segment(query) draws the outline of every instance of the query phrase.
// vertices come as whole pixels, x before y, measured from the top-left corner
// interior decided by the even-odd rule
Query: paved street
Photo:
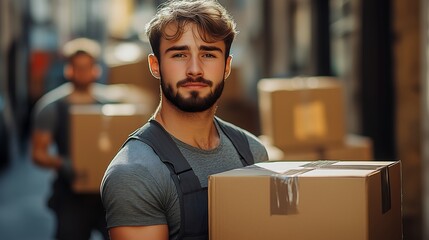
[[[46,203],[50,193],[51,182],[55,174],[51,171],[39,168],[32,163],[29,157],[28,151],[23,151],[26,153],[20,153],[14,148],[12,152],[13,157],[8,168],[0,173],[0,239],[5,240],[52,240],[54,235],[55,227],[55,221],[53,213],[47,208]],[[100,239],[99,233],[93,233],[91,240]]]
[[[53,239],[55,224],[53,213],[46,207],[46,202],[50,192],[50,182],[53,178],[53,172],[36,167],[30,160],[28,153],[16,153],[18,152],[15,148],[12,152],[13,157],[8,168],[0,174],[0,234],[2,239],[9,240],[24,240],[28,239],[41,240],[46,240]]]

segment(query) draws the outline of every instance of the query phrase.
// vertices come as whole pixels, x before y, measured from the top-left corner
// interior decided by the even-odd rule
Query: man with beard
[[[235,23],[222,6],[214,0],[170,1],[160,7],[156,15],[145,28],[153,51],[148,58],[150,69],[154,77],[160,80],[161,96],[159,105],[152,118],[144,126],[133,133],[120,150],[107,169],[101,185],[102,200],[106,210],[107,226],[112,240],[150,239],[154,240],[169,239],[208,239],[207,208],[207,196],[208,176],[214,174],[254,163],[268,160],[266,150],[256,137],[244,130],[223,121],[215,116],[218,100],[221,95],[226,80],[230,73],[232,57],[230,53],[231,44],[236,34]],[[235,136],[241,136],[239,142]]]
[[[100,51],[98,43],[92,40],[84,38],[78,38],[67,43],[64,47],[64,54],[68,60],[64,73],[69,82],[62,85],[46,94],[37,102],[34,113],[32,139],[32,160],[41,167],[57,170],[57,177],[54,182],[52,194],[47,205],[55,212],[57,222],[56,239],[84,240],[89,239],[93,230],[99,230],[105,239],[108,239],[104,212],[99,193],[77,193],[73,191],[72,186],[74,175],[69,148],[69,109],[71,105],[84,104],[106,103],[105,97],[101,95],[105,86],[95,83],[100,73],[96,58],[98,57]],[[52,151],[54,145],[57,151]]]

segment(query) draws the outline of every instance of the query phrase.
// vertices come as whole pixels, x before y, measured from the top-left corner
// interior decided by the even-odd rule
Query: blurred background
[[[371,155],[374,160],[402,160],[403,214],[404,239],[413,240],[429,239],[429,190],[428,186],[429,180],[429,44],[429,2],[423,0],[218,0],[232,13],[240,32],[232,47],[233,61],[233,74],[229,80],[218,114],[222,117],[258,135],[264,134],[261,124],[258,83],[261,79],[324,76],[332,77],[344,87],[345,132],[369,138],[372,142]],[[144,26],[153,15],[162,0],[0,0],[0,166],[0,234],[3,239],[29,239],[27,233],[33,239],[50,239],[54,228],[53,217],[45,205],[52,173],[35,167],[29,160],[31,112],[36,101],[44,94],[65,82],[62,73],[64,60],[61,55],[61,48],[64,43],[76,37],[87,37],[98,41],[102,47],[102,75],[98,82],[109,84],[130,84],[157,94],[158,82],[149,74],[146,57],[151,51],[144,33]]]

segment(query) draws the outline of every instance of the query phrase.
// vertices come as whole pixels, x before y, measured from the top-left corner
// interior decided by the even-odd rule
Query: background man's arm
[[[35,130],[32,136],[32,158],[34,163],[42,167],[48,168],[59,169],[62,165],[62,161],[60,157],[56,155],[49,155],[49,147],[52,142],[52,135],[49,131]]]
[[[152,226],[134,226],[114,227],[110,229],[109,228],[110,240],[143,240],[147,239],[154,240],[168,240],[169,236],[168,231],[168,225],[154,225]]]

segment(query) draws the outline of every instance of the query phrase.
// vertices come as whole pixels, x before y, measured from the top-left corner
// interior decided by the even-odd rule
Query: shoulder
[[[72,91],[72,87],[71,83],[65,83],[60,86],[48,92],[44,95],[36,102],[34,110],[34,114],[37,115],[41,114],[44,112],[48,112],[53,110],[56,103],[68,96]]]
[[[116,95],[108,91],[109,90],[109,86],[104,84],[95,82],[92,86],[92,93],[95,98],[96,99],[102,103],[114,103],[113,98]],[[116,94],[117,96],[117,93]]]
[[[137,140],[132,139],[127,141],[123,147],[119,150],[117,154],[111,162],[106,171],[106,177],[114,175],[131,175],[136,174],[136,177],[145,177],[145,178],[158,176],[151,173],[157,172],[166,172],[169,177],[169,171],[162,162],[150,146],[142,142]]]
[[[250,149],[254,157],[254,159],[255,163],[260,162],[268,161],[268,154],[266,149],[262,142],[253,134],[249,132],[246,130],[242,129],[242,131],[246,134],[249,144]]]
[[[233,124],[217,118],[221,123],[222,124],[229,126],[237,130],[242,132],[246,137],[248,141],[250,149],[254,157],[254,161],[257,162],[268,161],[268,154],[266,149],[262,142],[253,134],[246,130],[240,127]]]
[[[151,191],[158,189],[168,189],[171,183],[171,177],[168,169],[155,153],[151,147],[144,143],[137,140],[129,140],[119,151],[111,162],[106,171],[102,182],[101,189],[102,193],[106,194],[109,191],[119,188],[123,189],[126,188],[145,188]]]
[[[41,98],[37,101],[33,110],[32,111],[33,128],[45,131],[54,131],[56,124],[57,124],[58,104],[61,100],[66,98],[71,92],[71,87],[69,83],[66,83],[55,89],[47,93]]]
[[[137,140],[129,140],[118,153],[111,162],[106,171],[100,189],[102,202],[106,211],[106,216],[108,228],[116,226],[141,226],[148,225],[167,224],[165,214],[177,204],[178,198],[176,189],[169,172],[167,168],[149,146]]]

